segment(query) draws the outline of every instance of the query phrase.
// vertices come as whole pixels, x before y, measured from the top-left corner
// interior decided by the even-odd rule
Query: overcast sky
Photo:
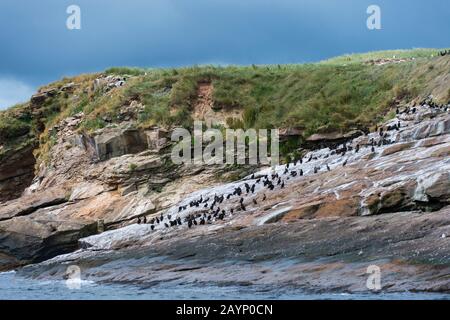
[[[0,109],[28,99],[37,87],[60,78],[85,72],[100,71],[111,66],[179,66],[197,64],[242,64],[297,63],[315,61],[342,54],[375,50],[426,47],[450,47],[450,2],[445,0],[228,0],[40,0],[0,0]],[[381,8],[382,30],[369,31],[366,26],[367,6],[375,4]],[[81,30],[67,30],[67,6],[77,4],[81,9]]]

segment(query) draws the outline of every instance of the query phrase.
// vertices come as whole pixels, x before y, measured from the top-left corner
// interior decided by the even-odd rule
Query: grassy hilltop
[[[6,150],[39,141],[41,148],[51,142],[52,137],[48,129],[65,117],[84,111],[86,117],[79,130],[91,131],[106,126],[105,116],[116,122],[119,109],[135,99],[145,106],[137,121],[138,125],[144,127],[157,124],[164,126],[183,125],[189,127],[192,122],[191,114],[199,83],[208,81],[213,87],[213,103],[216,108],[225,109],[239,108],[244,112],[241,120],[229,120],[229,126],[247,128],[299,127],[304,129],[305,137],[318,132],[344,131],[357,127],[368,127],[392,115],[395,105],[420,100],[432,94],[437,102],[446,102],[450,100],[450,56],[438,57],[439,49],[417,49],[376,52],[364,54],[347,55],[312,64],[288,65],[229,66],[225,67],[209,66],[197,66],[173,69],[111,68],[102,73],[82,75],[52,83],[41,89],[52,88],[60,89],[68,83],[76,83],[73,93],[60,92],[44,103],[38,120],[29,103],[15,106],[0,113],[0,158]],[[126,76],[130,78],[125,86],[114,89],[106,94],[93,88],[93,81],[103,74]]]

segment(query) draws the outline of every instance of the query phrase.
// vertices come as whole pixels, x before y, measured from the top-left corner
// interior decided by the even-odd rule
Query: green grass
[[[168,127],[177,126],[192,127],[192,113],[199,83],[210,82],[213,86],[214,108],[227,110],[236,109],[242,111],[242,119],[228,119],[227,123],[233,128],[257,128],[296,127],[304,129],[304,138],[318,132],[343,131],[370,126],[392,116],[392,111],[396,103],[407,103],[433,94],[438,102],[447,102],[450,98],[450,82],[441,80],[450,73],[450,57],[437,57],[438,49],[417,49],[413,50],[398,50],[347,55],[312,64],[292,65],[229,66],[225,67],[211,66],[198,66],[169,69],[110,68],[103,74],[128,76],[127,85],[107,92],[93,89],[92,82],[99,74],[83,75],[73,78],[67,78],[47,86],[59,88],[72,81],[78,85],[72,94],[60,93],[42,105],[42,117],[38,120],[25,111],[30,104],[22,105],[0,113],[0,144],[13,143],[15,138],[22,135],[33,134],[40,139],[41,147],[51,141],[49,128],[62,119],[79,112],[84,112],[86,116],[79,129],[90,132],[108,125],[105,119],[116,123],[121,109],[135,100],[145,106],[136,119],[138,126],[145,127],[156,125]],[[408,61],[377,66],[366,62],[371,60],[393,58],[408,59]],[[287,153],[296,148],[299,142],[289,141],[281,152]],[[44,125],[45,129],[38,127]]]
[[[367,62],[371,60],[384,59],[391,59],[395,57],[397,59],[413,59],[428,58],[435,57],[440,50],[446,50],[444,49],[432,49],[418,48],[420,49],[408,50],[398,50],[376,51],[368,53],[364,53],[348,54],[326,60],[320,62],[321,64],[344,65],[346,64],[363,63]]]

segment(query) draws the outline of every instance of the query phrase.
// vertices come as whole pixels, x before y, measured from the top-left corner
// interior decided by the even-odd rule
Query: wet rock
[[[161,280],[165,285],[181,283],[226,285],[239,283],[245,278],[248,285],[283,287],[287,286],[310,292],[368,292],[366,285],[367,275],[366,270],[369,265],[378,265],[382,272],[383,292],[399,292],[411,290],[422,292],[448,292],[448,265],[450,242],[440,236],[450,230],[449,209],[428,215],[411,212],[367,217],[356,217],[301,220],[291,223],[264,224],[198,234],[191,231],[174,236],[161,231],[156,234],[149,232],[149,225],[134,225],[82,239],[86,249],[27,267],[19,271],[21,275],[43,279],[57,279],[63,275],[68,261],[75,261],[83,270],[84,277],[110,283],[126,281],[138,285],[149,285]]]

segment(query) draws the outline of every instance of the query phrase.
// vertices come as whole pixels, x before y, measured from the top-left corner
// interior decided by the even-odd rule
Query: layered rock
[[[348,142],[344,154],[328,148],[312,151],[304,156],[303,161],[261,170],[253,175],[232,183],[214,186],[193,192],[189,189],[170,195],[163,205],[158,204],[154,214],[147,214],[147,221],[162,214],[172,219],[181,218],[183,225],[168,228],[165,224],[132,224],[79,240],[82,250],[24,269],[23,274],[40,278],[63,277],[66,263],[73,260],[82,268],[85,278],[96,281],[136,283],[143,286],[163,282],[234,284],[245,281],[246,285],[283,287],[290,286],[315,292],[366,292],[366,267],[375,264],[382,269],[383,292],[408,290],[448,292],[449,256],[450,222],[449,218],[450,172],[449,150],[450,144],[449,113],[423,106],[415,115],[401,115],[383,125],[384,129],[401,122],[400,130],[390,130],[381,138],[378,132],[362,135]],[[210,215],[210,208],[190,204],[199,199],[213,199],[215,195],[225,195],[225,200],[217,206],[226,213],[223,221],[215,217],[204,224],[189,228],[185,219],[189,216]],[[273,179],[275,187],[272,192],[261,183],[275,173],[283,180],[283,186]],[[109,159],[108,166],[119,172],[126,169],[115,159]],[[174,188],[185,187],[194,181],[185,176],[179,183],[172,182]],[[128,267],[126,275],[107,267],[116,264]],[[237,186],[243,189],[242,198],[232,194]],[[256,188],[253,192],[245,192],[245,183]],[[241,200],[246,209],[241,208]]]
[[[171,206],[183,196],[204,186],[218,183],[217,173],[225,168],[184,167],[171,164],[168,146],[168,132],[160,128],[152,128],[144,130],[135,128],[131,122],[99,130],[90,135],[78,130],[84,118],[82,113],[65,119],[49,130],[54,133],[56,141],[50,151],[50,158],[48,163],[41,162],[35,176],[32,169],[28,180],[19,191],[23,196],[18,199],[0,204],[0,269],[7,269],[15,266],[43,260],[59,254],[71,251],[78,247],[78,239],[101,231],[119,227],[136,219]]]
[[[260,170],[235,182],[223,184],[217,177],[225,172],[224,167],[212,166],[176,166],[171,163],[166,132],[157,128],[146,130],[136,129],[126,123],[103,129],[90,136],[75,130],[83,115],[67,119],[57,129],[57,142],[51,151],[52,157],[49,166],[41,166],[33,184],[19,201],[8,202],[0,208],[0,260],[4,269],[31,262],[38,262],[59,254],[82,248],[78,251],[23,270],[25,274],[41,277],[61,276],[67,263],[74,261],[96,280],[133,282],[147,284],[156,279],[181,279],[185,281],[214,281],[220,284],[242,281],[242,274],[251,283],[285,285],[289,283],[318,290],[362,290],[359,282],[364,276],[349,277],[373,262],[396,272],[389,274],[387,288],[391,290],[411,290],[412,286],[398,280],[409,275],[409,268],[415,270],[416,290],[449,291],[445,278],[449,271],[448,239],[450,224],[448,209],[450,194],[450,113],[424,105],[415,114],[402,114],[382,125],[386,135],[377,132],[339,137],[346,145],[312,150],[303,156],[303,161]],[[225,200],[216,206],[225,211],[224,220],[214,216],[204,224],[189,228],[186,221],[188,216],[210,216],[212,209],[190,204],[199,199],[212,199],[223,194]],[[296,277],[298,270],[315,274],[318,267],[326,277],[349,280],[346,284]],[[168,219],[180,218],[182,225],[168,227],[164,224],[135,224],[137,218],[153,219],[162,215]],[[123,276],[102,267],[103,263],[112,264],[116,263],[127,265],[127,275]],[[152,279],[141,274],[142,266],[133,264],[140,257]],[[181,264],[198,271],[188,275],[178,269]],[[267,176],[275,186],[271,192],[262,182]],[[243,189],[243,196],[232,195],[238,186]],[[255,187],[254,192],[245,192],[245,183]],[[167,257],[174,268],[162,268],[167,262],[162,256]],[[230,263],[241,271],[239,275],[230,269]],[[286,271],[281,257],[292,267]],[[400,129],[392,129],[399,121]],[[427,273],[424,266],[432,265]],[[283,269],[283,277],[277,277]]]
[[[0,168],[0,203],[20,197],[22,193],[30,184],[34,176],[34,168],[36,161],[33,153],[34,147],[34,143],[29,143],[22,148],[10,150],[1,157]]]

